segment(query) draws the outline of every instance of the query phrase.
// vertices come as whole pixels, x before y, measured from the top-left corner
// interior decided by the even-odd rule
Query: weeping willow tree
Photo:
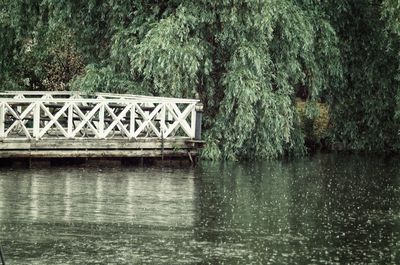
[[[122,32],[126,36],[129,31],[133,45],[129,45],[128,50],[130,71],[148,90],[157,95],[187,96],[193,97],[197,91],[205,105],[206,117],[207,146],[204,155],[211,158],[265,157],[274,158],[288,152],[298,154],[304,151],[303,137],[294,104],[296,95],[299,90],[306,90],[307,98],[311,101],[316,101],[329,86],[334,85],[341,76],[340,58],[335,34],[322,9],[312,3],[307,3],[288,1],[186,1],[178,4],[173,2],[165,6],[163,11],[151,25],[145,24],[144,35],[134,34],[137,25],[143,25],[134,19]],[[118,41],[111,50],[124,50]]]
[[[212,159],[265,158],[276,158],[286,154],[304,154],[304,134],[296,107],[296,97],[300,97],[307,102],[306,116],[312,118],[318,114],[317,102],[328,103],[330,111],[330,133],[332,141],[343,143],[350,149],[363,150],[383,150],[396,148],[398,125],[394,114],[397,107],[398,74],[397,33],[397,1],[348,0],[332,1],[306,0],[219,0],[153,1],[91,0],[85,1],[49,0],[21,1],[3,0],[0,4],[0,37],[4,40],[0,44],[0,89],[77,89],[89,92],[124,92],[181,97],[200,97],[205,107],[205,137],[207,144],[203,155]]]
[[[394,4],[398,11],[398,1],[353,1],[341,0],[329,5],[328,11],[331,22],[334,26],[340,41],[340,47],[343,69],[343,84],[330,90],[330,99],[331,113],[333,122],[332,133],[335,141],[345,144],[345,149],[379,151],[397,151],[399,147],[399,121],[395,119],[395,113],[397,108],[396,97],[400,83],[398,79],[399,46],[393,42],[392,34],[387,30],[389,24],[398,28],[399,22],[394,20],[390,22],[389,15],[395,9],[389,6]]]
[[[390,0],[385,0],[382,4],[382,15],[384,26],[384,33],[387,41],[386,43],[386,50],[390,53],[391,57],[391,72],[393,75],[391,78],[395,80],[396,85],[392,89],[392,93],[393,97],[391,100],[391,102],[395,111],[393,122],[396,124],[393,137],[396,140],[391,143],[391,148],[397,151],[400,149],[400,144],[398,138],[400,130],[400,111],[400,53],[400,6],[398,1]]]

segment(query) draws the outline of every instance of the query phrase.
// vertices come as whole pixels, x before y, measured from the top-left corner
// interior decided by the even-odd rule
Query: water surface
[[[36,170],[16,170],[4,169],[0,171],[0,241],[6,256],[7,264],[29,265],[72,264],[400,264],[400,167],[396,158],[388,159],[342,155],[321,155],[316,157],[289,162],[215,163],[203,163],[195,169],[129,168],[108,169],[84,168],[56,168]]]

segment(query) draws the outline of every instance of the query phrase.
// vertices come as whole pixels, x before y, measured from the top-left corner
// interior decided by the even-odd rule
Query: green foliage
[[[77,78],[72,82],[71,86],[72,90],[82,91],[88,94],[91,94],[95,92],[103,92],[122,93],[143,94],[143,92],[135,82],[131,80],[129,75],[119,73],[119,74],[112,70],[110,66],[104,67],[96,67],[96,65],[89,64],[85,69],[85,74]]]
[[[330,136],[333,141],[342,142],[352,149],[363,150],[383,150],[399,148],[398,125],[400,113],[399,70],[400,27],[398,21],[400,6],[393,0],[373,1],[266,0],[260,1],[243,0],[231,1],[226,0],[150,1],[95,0],[81,1],[51,0],[18,1],[4,0],[0,3],[0,89],[77,89],[91,93],[96,91],[124,93],[134,93],[183,97],[194,97],[197,93],[205,106],[204,136],[208,144],[202,154],[211,159],[275,158],[285,155],[301,155],[305,153],[303,124],[296,108],[296,96],[310,103],[304,114],[313,121],[324,109],[319,107],[329,105]],[[320,127],[328,128],[327,118]],[[326,129],[320,132],[326,137]]]
[[[393,118],[392,122],[399,125],[400,119],[400,87],[397,82],[400,81],[400,24],[399,20],[400,14],[400,7],[398,1],[390,0],[385,0],[382,4],[382,16],[384,20],[385,30],[384,32],[387,42],[386,50],[391,53],[389,54],[396,60],[396,64],[391,65],[393,71],[397,72],[394,77],[397,85],[393,86],[393,93],[396,96],[391,100],[392,104],[395,104],[395,114]],[[400,144],[398,140],[398,133],[400,130],[399,126],[395,126],[394,134],[393,138],[397,139],[391,143],[392,148],[396,150],[400,150]]]
[[[399,123],[394,118],[396,107],[396,96],[399,85],[397,78],[398,64],[398,45],[396,49],[391,48],[391,37],[385,29],[387,25],[382,18],[382,13],[387,3],[381,6],[373,1],[343,1],[338,4],[335,11],[332,7],[332,12],[330,16],[340,41],[340,47],[343,63],[343,85],[331,88],[328,99],[331,106],[332,122],[332,136],[335,141],[344,143],[348,149],[361,150],[388,151],[398,149],[399,145]]]
[[[133,72],[137,72],[142,75],[147,84],[156,94],[163,95],[171,95],[183,97],[193,97],[195,94],[196,83],[198,83],[197,76],[201,68],[200,61],[203,61],[205,50],[202,40],[190,34],[191,30],[196,26],[196,18],[187,11],[184,7],[180,7],[175,13],[161,20],[151,28],[140,42],[132,47],[132,51],[129,54]]]
[[[297,99],[296,102],[296,110],[299,116],[301,127],[304,133],[305,139],[307,141],[316,144],[320,144],[322,140],[326,140],[328,136],[329,124],[329,111],[328,107],[326,103],[307,102]]]

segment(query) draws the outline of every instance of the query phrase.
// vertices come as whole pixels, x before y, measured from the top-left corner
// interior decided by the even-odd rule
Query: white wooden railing
[[[200,117],[195,113],[199,110],[199,100],[142,96],[119,94],[112,94],[100,93],[90,96],[73,92],[8,92],[0,93],[0,139],[33,139],[37,140],[51,138],[71,139],[82,138],[94,138],[98,139],[123,138],[130,140],[140,138],[157,138],[161,139],[172,138],[185,138],[194,139],[196,135],[196,119]]]

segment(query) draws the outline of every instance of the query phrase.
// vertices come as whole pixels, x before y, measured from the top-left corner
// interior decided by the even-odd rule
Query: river
[[[203,162],[194,169],[154,168],[55,168],[34,170],[12,169],[0,169],[0,241],[8,265],[109,264],[361,264],[400,264],[400,167],[398,158],[384,159],[379,157],[325,154],[293,161],[273,161],[238,163],[219,163]]]

